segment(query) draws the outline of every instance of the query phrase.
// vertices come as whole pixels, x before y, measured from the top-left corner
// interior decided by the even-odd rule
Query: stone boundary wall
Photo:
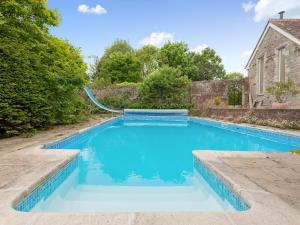
[[[134,100],[138,99],[138,86],[134,85],[130,85],[126,86],[111,86],[103,88],[94,88],[92,89],[97,99],[100,99],[107,96],[117,96],[121,97],[126,95],[130,100]]]
[[[194,81],[189,88],[188,102],[192,103],[195,109],[204,111],[215,106],[214,101],[216,97],[221,97],[221,102],[220,107],[228,107],[228,100],[227,93],[230,86],[234,83],[240,84],[242,88],[243,98],[242,96],[243,108],[248,108],[248,93],[249,87],[248,79],[246,78],[242,80],[220,80],[198,81]],[[138,100],[138,86],[134,85],[129,85],[127,86],[111,86],[103,88],[93,88],[93,91],[97,98],[100,99],[106,96],[125,96],[132,100]]]
[[[204,112],[199,110],[195,110],[191,113],[194,115],[199,115],[213,117],[221,119],[238,119],[242,117],[247,115],[248,113],[252,113],[259,119],[266,120],[268,119],[280,121],[285,120],[293,122],[299,122],[300,120],[300,109],[251,109],[253,110],[245,109],[237,109],[217,108],[211,108]]]
[[[248,107],[248,95],[249,85],[247,78],[241,80],[220,80],[200,81],[192,82],[190,90],[190,100],[193,105],[195,109],[203,111],[203,112],[215,105],[214,101],[216,97],[221,97],[221,102],[220,107],[228,107],[228,98],[227,94],[230,86],[234,83],[240,84],[242,88],[242,94],[243,92],[242,101],[243,109]]]

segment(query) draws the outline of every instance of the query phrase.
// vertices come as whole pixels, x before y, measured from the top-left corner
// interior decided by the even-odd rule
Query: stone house
[[[249,94],[250,106],[254,108],[271,108],[271,103],[275,101],[266,91],[269,86],[273,86],[275,82],[281,82],[291,78],[300,91],[300,19],[283,19],[282,14],[280,19],[270,19],[267,24],[247,64],[246,68],[248,71],[250,93]],[[300,96],[298,95],[295,97],[290,97],[287,102],[290,108],[300,108]]]

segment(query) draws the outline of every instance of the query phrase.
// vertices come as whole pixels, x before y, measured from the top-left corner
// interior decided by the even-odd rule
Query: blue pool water
[[[30,208],[31,211],[99,212],[174,211],[220,211],[243,210],[238,208],[226,197],[222,196],[208,181],[210,175],[205,177],[203,170],[193,163],[192,150],[201,150],[260,151],[266,152],[275,151],[282,152],[297,148],[300,144],[300,138],[230,125],[224,125],[219,123],[185,117],[152,118],[136,117],[121,117],[111,121],[65,140],[46,146],[50,149],[80,149],[80,154],[77,165],[63,183],[50,193],[53,193]]]

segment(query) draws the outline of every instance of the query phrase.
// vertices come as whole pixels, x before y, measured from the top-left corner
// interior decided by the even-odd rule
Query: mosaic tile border
[[[245,211],[249,209],[250,209],[249,205],[245,202],[227,185],[211,170],[206,166],[198,159],[194,156],[194,167],[209,185],[218,195],[222,200],[226,200],[238,211]]]
[[[205,125],[209,126],[213,126],[219,128],[247,135],[256,136],[254,137],[264,138],[273,141],[279,142],[290,145],[294,145],[296,149],[300,144],[300,136],[279,132],[275,131],[271,131],[258,128],[240,126],[240,125],[221,123],[223,122],[208,120],[208,119],[188,117],[175,117],[171,119],[178,121],[191,121]],[[122,116],[109,121],[103,123],[97,126],[82,132],[76,133],[68,137],[46,145],[43,147],[46,149],[63,149],[68,143],[76,141],[80,141],[82,137],[84,137],[88,135],[96,129],[105,129],[106,126],[119,121],[128,121],[132,120],[132,118],[136,119],[137,117],[141,119],[145,119],[144,115],[140,117],[136,116]],[[155,116],[155,119],[164,121],[170,119],[170,117],[163,117]],[[150,118],[153,119],[153,117]]]
[[[82,140],[80,139],[87,136],[95,130],[98,129],[105,129],[105,127],[117,122],[121,120],[121,117],[117,117],[117,118],[110,120],[104,122],[94,127],[88,128],[87,130],[80,132],[75,133],[72,135],[57,141],[47,144],[42,147],[45,149],[64,149],[64,146],[71,142],[76,142]]]
[[[28,195],[22,200],[19,202],[15,208],[17,211],[28,212],[40,201],[43,199],[46,200],[69,176],[78,166],[78,157],[77,157],[71,161],[67,164],[50,178],[48,179],[35,189]]]

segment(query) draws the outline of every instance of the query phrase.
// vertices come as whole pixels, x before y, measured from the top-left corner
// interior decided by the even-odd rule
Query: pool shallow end
[[[57,172],[53,174],[46,180],[41,183],[30,193],[17,203],[14,208],[18,211],[23,212],[28,212],[32,211],[37,212],[34,209],[37,204],[41,201],[45,200],[71,175],[78,166],[79,157],[77,156],[68,162],[61,168]],[[218,176],[210,169],[200,160],[196,156],[194,159],[194,168],[199,174],[201,176],[220,198],[227,202],[237,211],[245,211],[249,209],[249,205],[234,192],[231,187]],[[207,212],[215,212],[213,210],[208,210]],[[198,212],[206,212],[202,210]],[[171,209],[170,212],[174,212]],[[197,212],[197,210],[194,211]]]
[[[194,155],[217,174],[221,178],[230,183],[228,184],[251,206],[250,210],[242,212],[182,212],[162,213],[158,212],[152,213],[72,213],[23,213],[11,210],[5,214],[6,221],[5,225],[21,225],[25,221],[33,225],[50,225],[55,221],[56,224],[86,224],[87,220],[92,225],[106,222],[108,224],[122,225],[125,224],[139,225],[154,224],[166,224],[181,225],[185,224],[194,225],[201,225],[222,224],[226,225],[239,224],[247,225],[254,224],[260,224],[264,225],[271,224],[299,224],[300,219],[299,212],[292,208],[284,202],[274,195],[265,191],[247,179],[225,165],[221,163],[221,159],[230,157],[234,158],[245,157],[252,157],[265,158],[269,154],[253,152],[227,152],[205,151],[194,151]],[[280,153],[286,155],[287,153]]]

